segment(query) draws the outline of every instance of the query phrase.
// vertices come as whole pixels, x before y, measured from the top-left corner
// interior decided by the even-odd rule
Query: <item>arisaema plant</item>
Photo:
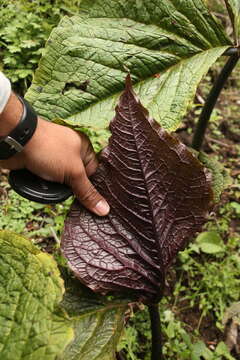
[[[7,255],[2,257],[1,272],[10,276],[9,268],[13,269],[13,277],[18,285],[10,289],[3,275],[1,283],[5,292],[11,294],[6,300],[3,295],[1,304],[12,304],[12,310],[25,304],[27,316],[17,319],[19,326],[15,332],[17,311],[13,310],[9,325],[4,314],[4,305],[0,308],[3,320],[0,325],[4,332],[4,342],[0,349],[0,354],[5,360],[38,359],[35,354],[42,348],[41,359],[90,360],[115,360],[116,345],[122,330],[127,301],[142,301],[148,304],[152,321],[153,341],[152,360],[162,358],[157,310],[157,304],[164,294],[164,280],[166,272],[179,250],[192,240],[203,224],[216,196],[215,184],[224,183],[216,180],[217,171],[206,168],[208,161],[205,156],[189,149],[170,133],[178,128],[193,100],[199,82],[220,56],[229,57],[204,106],[193,141],[194,150],[200,150],[209,118],[221,89],[239,59],[239,1],[225,0],[233,26],[233,41],[228,37],[222,26],[210,12],[204,0],[100,0],[82,0],[78,15],[64,18],[50,36],[42,59],[27,97],[41,116],[77,129],[81,128],[91,133],[101,132],[106,136],[102,140],[107,144],[107,129],[110,122],[110,140],[100,156],[100,165],[92,180],[101,193],[108,199],[112,210],[107,217],[98,218],[75,202],[66,220],[62,243],[62,249],[74,276],[81,281],[69,280],[72,275],[65,274],[66,293],[60,305],[63,286],[57,273],[50,269],[46,274],[43,263],[51,261],[26,245],[26,241],[18,239],[16,254],[8,250],[10,234],[2,233],[1,244]],[[26,272],[19,261],[22,246],[29,255],[26,269],[30,269],[28,264],[36,263],[37,279],[33,270],[27,273],[28,284],[21,280]],[[22,288],[29,298],[38,300],[24,303],[18,294],[19,302],[15,304],[15,295],[22,292]],[[95,294],[81,285],[81,282],[100,294],[121,294],[121,300]],[[43,335],[42,324],[45,317],[48,321],[44,325],[52,341],[47,342]],[[22,345],[17,357],[12,346],[13,340]],[[32,311],[36,311],[36,305],[39,309],[39,318],[35,321]],[[64,334],[57,328],[60,320]],[[35,342],[29,344],[29,335]],[[12,263],[5,264],[8,256]],[[46,283],[39,293],[38,287]],[[22,330],[25,336],[17,336]],[[47,283],[48,276],[53,280]]]

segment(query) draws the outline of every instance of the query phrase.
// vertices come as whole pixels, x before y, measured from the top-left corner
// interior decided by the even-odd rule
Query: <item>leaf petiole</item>
[[[201,149],[205,134],[212,112],[220,94],[227,80],[231,74],[239,59],[239,54],[238,52],[232,55],[228,60],[223,68],[211,90],[206,101],[201,113],[193,139],[192,144],[192,148],[198,151]]]
[[[159,309],[159,304],[153,304],[148,306],[149,313],[151,324],[152,344],[152,349],[151,360],[164,360],[163,354],[162,351],[162,340],[161,325]]]

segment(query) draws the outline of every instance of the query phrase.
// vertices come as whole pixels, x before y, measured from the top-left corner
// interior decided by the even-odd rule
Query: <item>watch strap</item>
[[[5,137],[0,137],[0,160],[4,160],[9,158],[17,153],[22,151],[27,142],[31,139],[36,129],[37,125],[37,114],[31,106],[26,100],[19,96],[18,97],[22,103],[23,107],[23,112],[20,120],[16,127]]]

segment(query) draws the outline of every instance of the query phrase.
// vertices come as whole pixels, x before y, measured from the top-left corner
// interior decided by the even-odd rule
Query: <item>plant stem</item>
[[[239,50],[237,47],[229,47],[223,54],[223,56],[230,56],[236,54],[238,54]]]
[[[232,72],[237,63],[239,59],[239,53],[231,55],[223,68],[211,90],[208,96],[204,106],[202,110],[192,142],[192,146],[195,150],[199,151],[201,148],[210,117],[217,100],[228,78]]]
[[[164,360],[162,352],[162,344],[161,325],[158,304],[153,304],[148,306],[149,313],[151,322],[152,343],[152,349],[151,360]]]

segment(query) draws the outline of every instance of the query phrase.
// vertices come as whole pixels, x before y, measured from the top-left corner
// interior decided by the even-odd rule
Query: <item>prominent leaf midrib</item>
[[[181,57],[176,55],[172,52],[159,49],[159,50],[155,49],[147,48],[143,46],[121,42],[122,43],[127,47],[125,48],[132,48],[139,49],[139,51],[143,51],[141,50],[144,49],[154,53],[159,54],[159,56],[163,56],[163,57],[168,55],[172,56],[172,60],[175,60],[176,62],[166,69],[163,71],[166,71],[171,68],[171,67],[176,65],[180,63],[178,62],[183,60],[188,59],[192,56],[197,55],[197,54],[202,52],[202,51],[199,47],[199,51],[189,56]],[[79,54],[75,56],[71,54],[71,58],[80,58],[87,62],[91,62],[95,64],[100,65],[104,68],[113,69],[118,71],[123,74],[127,75],[128,71],[126,69],[124,72],[123,64],[119,63],[119,67],[111,65],[111,66],[105,64],[99,61],[96,61],[92,59],[84,57]],[[104,48],[98,47],[95,44],[95,48],[105,52],[110,52],[110,50]],[[92,46],[85,44],[79,44],[80,47],[92,48]],[[115,41],[108,38],[107,42],[119,43],[119,41]],[[87,91],[83,92],[88,93],[93,96],[97,98],[97,95]],[[146,76],[148,77],[144,77],[139,81],[144,81],[150,77],[151,76]],[[155,72],[154,73],[150,70],[149,72],[154,76]],[[136,57],[136,54],[133,54],[133,57]],[[60,43],[56,38],[56,42]],[[122,89],[120,91],[124,88],[124,85],[122,85]],[[102,101],[106,98],[101,98]],[[111,56],[115,57],[112,53]],[[81,36],[80,36],[80,38],[85,38]],[[158,69],[159,72],[162,69]],[[70,116],[74,116],[76,114],[74,114]],[[104,39],[100,39],[103,40],[104,42]],[[98,99],[100,99],[99,96]],[[203,50],[206,51],[208,50]],[[103,84],[98,84],[101,85]]]
[[[104,351],[105,347],[106,349],[108,345],[109,347],[109,345],[113,340],[111,336],[107,341],[101,348],[101,351],[98,355],[97,353],[93,360],[95,359],[96,360],[100,357],[98,356],[101,356],[103,351]],[[113,356],[116,351],[115,348],[113,348],[111,356],[112,354]],[[118,317],[119,317],[117,313],[115,316]],[[98,359],[101,360],[101,359],[102,358]]]
[[[180,37],[176,35],[176,26],[161,21],[160,14],[168,16],[173,22],[177,14],[171,14],[166,4],[162,6],[160,0],[157,1],[156,16],[150,2],[146,7],[148,14],[144,17],[138,11],[137,0],[132,1],[137,10],[136,17],[127,1],[110,1],[111,10],[101,11],[101,1],[95,0],[92,7],[91,2],[83,2],[89,8],[90,16],[83,14],[72,19],[64,19],[51,37],[50,45],[37,73],[29,100],[34,102],[41,115],[51,120],[62,117],[68,124],[82,123],[84,127],[103,128],[113,114],[114,103],[118,94],[123,90],[123,82],[128,68],[136,85],[141,87],[141,97],[145,106],[149,105],[150,113],[167,129],[174,130],[180,122],[181,118],[193,96],[193,91],[200,78],[193,76],[189,90],[183,85],[176,90],[176,99],[170,100],[174,94],[169,85],[172,80],[174,86],[174,77],[168,77],[167,87],[170,91],[164,90],[163,83],[168,74],[179,69],[174,67],[182,63],[191,69],[191,59],[197,63],[198,59],[194,60],[195,56],[209,50],[209,57],[214,58],[214,53],[221,43],[229,43],[215,21],[207,11],[205,7],[200,5],[200,0],[192,5],[194,18],[201,10],[206,11],[205,22],[201,19],[192,19],[193,25],[183,17],[176,20],[180,29]],[[198,32],[194,43],[194,23],[204,26],[203,33],[206,38],[206,26],[213,24],[208,44],[200,39]],[[161,110],[155,100],[157,94],[162,101],[164,92],[171,94]],[[74,82],[83,82],[87,79],[91,81],[84,90],[74,88]],[[182,10],[191,18],[186,0],[184,0]],[[151,78],[158,73],[164,76],[163,80],[154,79],[151,86]],[[63,89],[68,82],[73,84],[66,93],[62,94]],[[94,117],[94,111],[101,112],[99,118]],[[183,106],[176,103],[181,96]],[[181,10],[181,6],[175,1],[176,7]],[[210,59],[204,67],[210,66]],[[109,12],[110,17],[102,17]],[[175,118],[175,113],[179,110],[179,115]],[[123,10],[119,4],[125,5]],[[151,103],[152,96],[155,102]],[[145,8],[144,2],[140,4]],[[106,31],[104,27],[106,22]]]
[[[184,61],[190,59],[191,57],[187,58],[189,59],[183,59],[178,63],[173,65],[164,71],[161,75],[162,76],[163,76],[168,72],[169,72],[168,76],[171,76],[171,72],[174,71],[174,67],[181,67],[181,69],[184,64],[183,63]],[[216,49],[225,48],[225,46],[219,46],[221,47],[217,47],[210,49],[209,49],[202,51],[197,54],[192,56],[193,57],[199,55],[201,55],[207,57],[209,55],[209,51]],[[157,92],[151,100],[152,103],[158,96],[158,93]],[[181,80],[181,79],[179,76],[178,83],[179,84]],[[177,88],[176,86],[175,90],[175,94],[176,94]],[[166,77],[165,81],[167,81],[168,77]],[[181,73],[179,70],[179,74]]]
[[[86,345],[90,342],[97,330],[100,324],[100,320],[102,316],[101,317],[99,313],[97,313],[96,312],[95,317],[94,327],[92,331],[89,335],[85,340],[85,341],[82,345],[79,352],[80,352],[83,357],[83,351],[86,347]],[[77,320],[80,320],[81,318],[81,317],[79,318],[78,316]],[[97,317],[97,322],[96,320]]]
[[[128,74],[127,70],[123,70],[119,67],[114,66],[112,65],[110,66],[102,63],[98,61],[96,61],[92,59],[86,58],[76,55],[71,55],[71,58],[83,59],[86,62],[91,62],[95,64],[100,65],[105,68],[113,69],[118,71],[124,74]],[[160,55],[166,55],[168,54],[172,56],[173,54],[169,52],[165,51],[152,50],[150,51],[154,51]],[[179,61],[190,58],[188,57],[181,58],[176,56],[172,59],[181,60]],[[96,97],[98,96],[90,93],[92,95]],[[178,63],[171,65],[173,66],[179,63],[177,62]],[[143,64],[143,60],[141,58],[141,60]],[[131,46],[133,47],[133,45],[128,45]],[[90,47],[88,46],[86,45],[86,47]],[[113,54],[112,54],[113,58],[114,57]],[[137,46],[134,46],[135,47],[137,48]],[[145,49],[144,46],[143,49]],[[99,49],[103,50],[100,48],[99,48]],[[135,57],[137,56],[135,55],[134,55]],[[159,71],[161,70],[160,68]],[[88,91],[83,91],[86,92]],[[110,52],[109,50],[108,52]],[[196,55],[195,53],[194,55]],[[154,74],[153,72],[152,74]],[[95,81],[97,81],[96,79]]]
[[[120,43],[124,45],[125,47],[130,49],[132,48],[139,49],[139,51],[146,50],[161,55],[170,55],[177,60],[180,59],[186,59],[190,57],[181,57],[174,54],[174,52],[159,49],[149,48],[138,44],[123,42],[125,41],[120,41],[111,39],[96,38],[99,39],[97,40],[102,40],[106,45],[107,41],[109,43],[115,43],[119,44]],[[96,49],[98,49],[102,51],[109,52],[113,57],[113,55],[108,48],[108,50],[99,46],[100,47],[95,46]],[[89,45],[81,43],[79,43],[80,48],[81,47],[86,47],[93,48]],[[80,36],[79,35],[79,39],[89,39],[88,37]],[[202,51],[202,49],[200,48],[196,48],[199,50],[194,53],[194,55]],[[85,60],[89,60],[84,58],[79,55],[78,58],[81,58]],[[114,67],[110,67],[118,70],[120,69],[118,68]],[[104,64],[97,62],[99,64],[104,66]],[[96,37],[94,39],[90,38],[94,41]],[[205,49],[203,50],[207,50],[209,49]],[[132,56],[136,56],[135,54]],[[73,47],[76,48],[76,46]],[[72,56],[70,57],[75,57],[73,56]]]
[[[121,93],[124,88],[124,84],[122,84],[122,89],[116,91],[109,96],[102,97],[99,101],[91,102],[93,103],[87,105],[77,112],[72,114],[64,119],[64,121],[65,121],[73,126],[75,125],[74,121],[71,122],[71,119],[75,117],[79,114],[86,110],[89,110],[97,104],[104,102],[109,99],[113,99],[118,95],[119,97]],[[186,60],[191,58],[193,56],[189,56],[191,57],[181,59],[179,63],[174,64],[166,69],[161,73],[161,76],[164,76],[166,73],[171,71],[176,67]],[[152,76],[149,76],[145,77],[139,81],[135,81],[135,83],[133,79],[133,85],[136,86],[141,86],[141,84],[145,85],[144,84],[145,81],[150,79],[151,77]],[[207,56],[208,51],[214,49],[214,48],[210,49],[205,50],[193,55],[194,56],[205,53],[206,53]],[[155,95],[156,99],[158,97],[158,93],[156,93]],[[225,46],[220,46],[215,48],[215,49],[219,48]],[[127,75],[127,71],[123,72]],[[92,127],[92,124],[90,124],[89,127]],[[85,128],[88,125],[84,125]]]
[[[98,320],[94,322],[94,327],[91,333],[85,341],[81,348],[79,350],[79,354],[80,352],[82,356],[85,356],[84,351],[87,347],[88,350],[88,344],[91,343],[95,336],[99,330],[104,319],[103,318],[107,313],[109,311],[117,309],[116,310],[115,316],[119,317],[119,312],[122,308],[126,307],[126,305],[120,304],[121,305],[108,306],[100,310],[93,311],[80,316],[78,316],[71,318],[71,320],[76,321],[81,321],[84,317],[88,317],[92,315],[94,315],[96,319]],[[112,340],[112,335],[105,343],[101,348],[101,353],[96,354],[92,360],[97,359],[100,354],[101,354],[105,347],[109,345],[109,344]],[[114,335],[114,330],[113,333]]]
[[[203,35],[198,28],[195,24],[192,24],[191,19],[185,14],[180,13],[176,8],[175,4],[172,3],[172,0],[170,3],[173,5],[176,10],[176,14],[177,12],[178,16],[183,17],[196,29],[196,33],[197,33],[199,37],[198,40],[200,40],[201,39],[206,45],[211,47],[211,44],[205,36],[203,36]],[[93,17],[91,16],[87,16],[81,15],[82,19],[88,19],[88,18],[92,19],[96,18],[97,19],[111,19],[118,20],[127,19],[131,19],[132,21],[136,21],[135,20],[131,18],[121,17],[112,17],[108,15],[105,16],[107,17],[99,16],[99,17],[95,15]],[[154,25],[160,29],[162,29],[161,28],[157,22],[148,22],[150,23],[144,22],[140,22],[139,20],[136,22],[145,25]],[[192,45],[193,41],[194,43],[194,45],[198,47],[198,46],[191,37],[191,41],[187,39],[185,39],[191,43]],[[202,18],[202,16],[201,12],[199,12],[197,8],[196,8],[199,15],[204,21],[205,23],[205,19]],[[220,41],[218,37],[214,39],[219,43],[220,46]],[[168,29],[162,28],[166,31],[168,31]],[[167,1],[169,2],[169,0],[164,0]],[[176,34],[175,31],[174,34]]]
[[[149,280],[156,285],[158,281],[156,281],[153,276],[150,280],[148,275],[148,277],[146,277],[146,274],[140,265],[138,266],[131,266],[127,265],[127,261],[122,254],[118,257],[114,250],[112,252],[111,247],[103,246],[103,244],[100,246],[107,252],[113,256],[115,256],[120,263],[124,266],[127,267],[141,275],[143,277],[145,277]],[[147,263],[149,265],[155,269],[155,270],[159,270],[157,264],[154,263],[147,253],[143,258]],[[103,269],[99,266],[91,264],[92,267],[102,270]],[[87,231],[83,225],[82,229],[89,237],[90,235]],[[136,252],[138,252],[134,249],[133,245],[128,242],[129,246]],[[115,224],[112,223],[112,225],[116,231],[117,233],[117,229],[115,225]],[[100,282],[108,283],[104,279]],[[81,253],[77,255],[81,258]],[[121,218],[121,214],[119,217]],[[112,270],[107,270],[110,271]]]
[[[136,138],[136,131],[133,125],[134,119],[130,110],[130,108],[129,107],[129,112],[131,119],[132,130],[135,141],[136,150],[140,165],[141,173],[142,171],[142,176],[146,191],[147,195],[148,206],[150,210],[151,223],[152,225],[154,237],[155,241],[154,241],[157,248],[158,254],[160,254],[160,249],[156,241],[158,239],[157,234],[156,224],[155,220],[153,216],[153,210],[152,205],[150,199],[150,195],[148,185],[146,181],[146,175],[143,168],[142,163],[143,165],[143,160],[141,157],[141,149],[139,143]],[[162,264],[161,265],[161,272],[163,275],[164,271]],[[134,96],[132,93],[131,96]],[[161,259],[161,256],[158,257]],[[149,125],[150,126],[151,126],[150,122]]]
[[[177,9],[175,4],[174,4],[172,0],[164,0],[170,2],[174,7],[176,10],[178,14],[182,15]],[[205,20],[202,15],[202,13],[197,9],[199,8],[195,7],[197,11],[199,17],[204,20],[205,23]],[[188,14],[184,14],[184,16],[191,24],[191,20],[193,19],[191,19],[186,15]],[[202,35],[202,33],[200,33],[200,36],[204,38],[205,39],[207,43],[211,45],[207,39]],[[198,33],[201,29],[199,30],[197,25],[197,28],[195,24],[194,23],[194,27],[198,30]]]
[[[153,216],[153,210],[152,205],[150,200],[151,196],[149,189],[148,184],[146,181],[146,175],[142,166],[143,160],[141,157],[141,148],[139,147],[139,143],[140,142],[136,141],[135,130],[133,126],[133,132],[135,140],[139,162],[141,165],[140,167],[142,172],[142,175],[145,186],[146,191],[148,195],[147,197],[149,204],[150,211],[151,217],[151,222],[153,226],[154,237],[156,246],[158,250],[159,255],[159,259],[162,260],[161,251],[162,253],[162,248],[164,244],[159,241],[160,238],[161,240],[161,234],[157,231],[156,226],[156,221],[154,217]],[[164,268],[163,263],[161,263],[162,273],[163,275],[163,270]],[[171,222],[168,232],[170,231],[173,224]],[[165,197],[162,201],[163,203],[166,198],[167,194],[167,188]],[[152,127],[150,120],[148,125]],[[178,155],[179,157],[178,153],[174,150],[174,153]],[[153,130],[157,133],[157,132],[154,128]],[[156,125],[158,126],[157,122]]]
[[[164,0],[166,1],[173,5],[173,6],[175,9],[179,17],[180,16],[184,16],[186,20],[187,19],[191,24],[191,19],[188,18],[186,14],[184,14],[180,13],[178,9],[177,9],[175,4],[174,4],[172,0]],[[199,30],[194,23],[194,27],[197,31],[197,33],[199,33],[199,34],[201,39],[202,37],[206,42],[209,46],[210,45],[209,41],[200,33],[199,32]]]
[[[132,129],[132,130],[134,141],[135,152],[137,153],[138,160],[140,164],[141,164],[140,169],[142,176],[142,180],[145,186],[146,191],[145,200],[147,200],[148,206],[150,210],[151,218],[152,219],[149,219],[148,223],[153,225],[153,235],[156,235],[153,238],[157,239],[156,234],[157,236],[157,229],[156,231],[155,221],[153,218],[153,210],[151,204],[149,194],[149,190],[146,181],[145,174],[142,167],[142,160],[140,157],[140,153],[138,143],[138,141],[136,141],[136,134],[134,126],[134,118],[132,117],[132,113],[130,107],[131,106],[128,106],[129,110],[129,113],[131,117],[130,125]],[[150,258],[148,254],[145,254],[144,260],[145,262],[156,270],[160,271],[158,266],[152,258]],[[109,184],[106,184],[109,192],[111,193],[112,197],[114,197],[117,202],[120,202],[120,204],[125,210],[130,211],[112,192],[108,185]],[[143,220],[141,221],[145,221],[147,220],[138,214],[134,213],[133,214],[133,215],[138,217]],[[138,254],[137,249],[134,248],[132,243],[129,243],[129,241],[127,241],[129,246],[136,252],[137,252]],[[120,213],[118,215],[122,220],[125,224],[127,218],[122,218],[122,217]],[[128,226],[133,227],[132,223],[128,223]],[[115,226],[112,222],[112,225],[115,229]],[[145,275],[141,273],[142,276],[145,277]],[[120,174],[123,176],[124,174],[125,173]],[[132,100],[130,99],[129,103]],[[143,256],[143,253],[140,255]],[[122,260],[117,259],[120,261]],[[143,236],[143,234],[140,235]]]
[[[141,255],[144,261],[149,265],[155,269],[155,270],[160,271],[159,266],[153,262],[152,258],[144,251],[143,253],[143,247]],[[122,235],[128,244],[130,248],[131,248],[138,254],[137,248],[137,244],[134,244],[132,240],[131,244],[128,239],[124,236]],[[127,223],[128,226],[134,229],[135,232],[137,232],[137,230],[127,219],[122,217],[120,213],[118,213],[119,218],[124,222],[122,223]],[[118,230],[115,225],[111,220],[111,217],[110,220],[111,224],[116,231]],[[148,240],[144,234],[141,234],[142,237],[146,239],[144,240]]]
[[[100,316],[100,314],[97,314],[97,322],[95,322],[94,330],[92,332],[90,337],[86,340],[81,349],[81,354],[85,355],[84,354],[83,352],[85,348],[88,348],[88,344],[92,341],[91,339],[95,337],[95,335],[98,331],[98,329],[101,325],[103,322],[103,316]],[[94,354],[94,358],[92,360],[96,359],[96,357]],[[109,340],[109,338],[107,341],[108,344]],[[105,343],[104,347],[106,345]],[[111,341],[111,338],[110,339]]]
[[[136,24],[144,25],[144,26],[148,27],[149,25],[152,26],[156,26],[156,33],[154,31],[153,34],[154,36],[158,35],[170,40],[177,43],[179,45],[183,45],[187,47],[194,48],[196,49],[196,51],[206,50],[207,48],[204,48],[204,49],[198,45],[192,43],[192,42],[185,38],[174,33],[170,33],[168,30],[163,27],[160,27],[159,24],[153,24],[151,23],[149,24],[138,21],[130,20],[132,21]],[[115,40],[108,38],[110,37],[103,38],[105,37],[98,37],[94,32],[94,39],[104,40],[107,41],[111,41],[115,43],[122,43],[126,45],[128,44],[132,44],[134,45],[134,43],[125,42],[120,40]],[[131,37],[131,31],[124,28],[119,27],[121,28],[116,27],[110,28],[105,27],[105,23],[104,25],[104,29],[106,29],[110,31],[112,31],[112,29],[117,30],[121,33],[122,32],[127,32]],[[133,28],[133,31],[140,32],[151,36],[152,33],[148,30],[138,29]],[[78,30],[82,30],[82,26],[74,24],[74,26]],[[81,35],[80,34],[79,38],[83,38],[92,39],[91,35],[90,37]],[[113,18],[111,19],[118,20],[129,20],[128,18]],[[64,29],[70,26],[67,26],[69,25],[60,27],[60,29]],[[154,50],[154,49],[150,47],[146,47],[146,49],[150,50]],[[102,26],[98,25],[96,26],[101,30],[102,30]],[[107,20],[110,18],[96,18],[98,19],[102,19]],[[212,48],[211,43],[208,48],[210,48]],[[85,27],[90,28],[91,28],[91,25]],[[86,23],[84,23],[84,25],[89,25]],[[95,18],[91,18],[92,21]],[[158,34],[157,33],[158,31],[160,33]],[[139,46],[140,45],[136,45],[134,46]],[[158,51],[160,50],[155,50]]]

